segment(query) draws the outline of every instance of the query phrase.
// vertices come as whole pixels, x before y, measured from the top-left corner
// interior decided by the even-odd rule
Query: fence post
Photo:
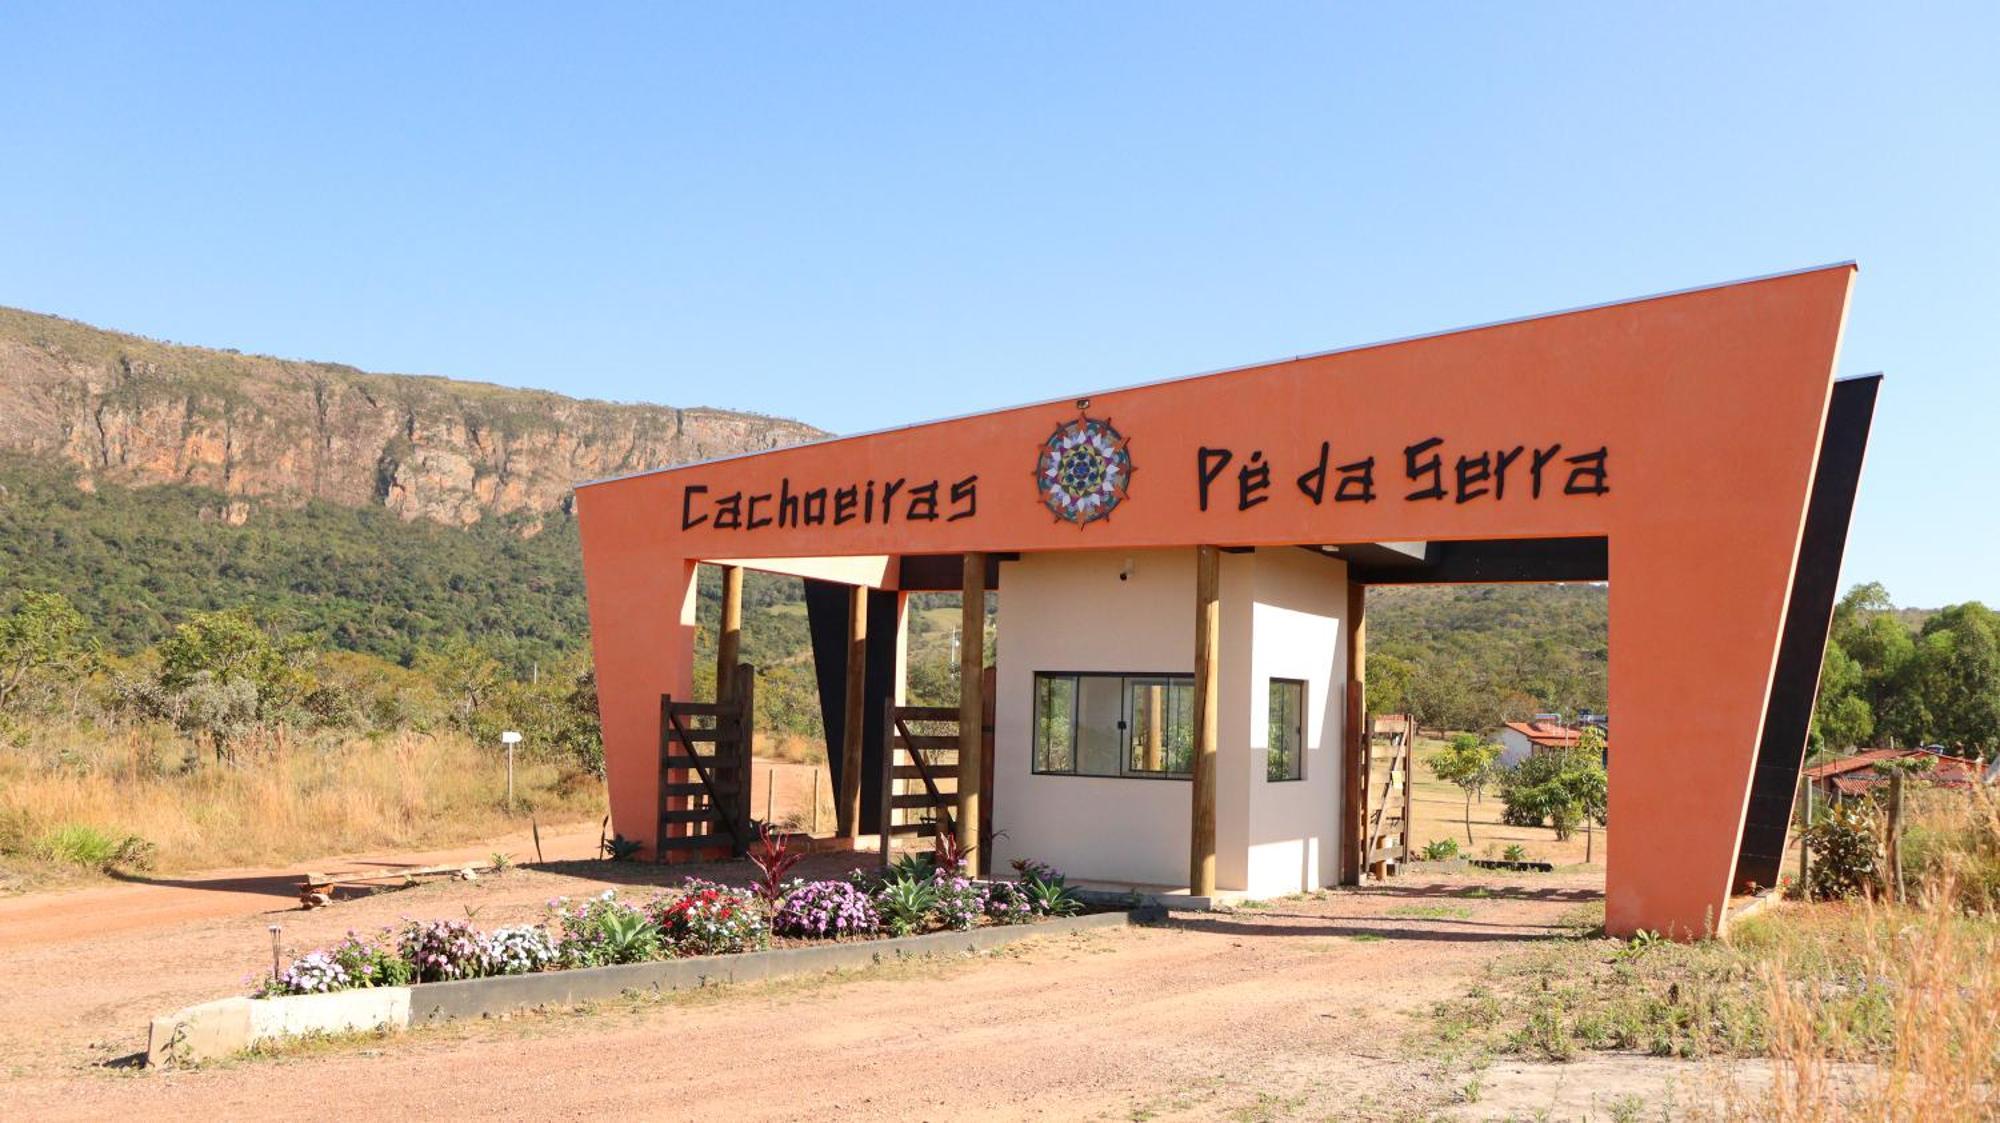
[[[1904,902],[1905,893],[1900,851],[1904,798],[1904,775],[1899,769],[1891,773],[1888,819],[1888,856],[1891,867],[1894,900],[1900,904]]]

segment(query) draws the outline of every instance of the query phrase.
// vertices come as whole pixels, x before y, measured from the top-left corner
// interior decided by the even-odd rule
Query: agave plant
[[[908,935],[922,926],[938,904],[939,896],[937,886],[929,880],[893,879],[875,897],[876,910],[882,921],[896,936]]]
[[[1074,890],[1067,887],[1065,876],[1053,867],[1033,862],[1016,862],[1016,867],[1021,873],[1019,887],[1035,913],[1050,916],[1067,916],[1081,911],[1082,901]]]

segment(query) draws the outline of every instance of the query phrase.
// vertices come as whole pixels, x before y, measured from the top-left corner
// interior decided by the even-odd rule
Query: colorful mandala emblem
[[[1129,443],[1107,420],[1092,419],[1086,416],[1058,425],[1041,449],[1035,475],[1042,500],[1058,519],[1081,526],[1107,517],[1126,498],[1134,469],[1128,447]]]

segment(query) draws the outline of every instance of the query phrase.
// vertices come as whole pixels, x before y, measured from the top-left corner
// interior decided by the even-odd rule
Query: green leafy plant
[[[1459,856],[1460,850],[1454,838],[1445,838],[1431,841],[1423,847],[1421,854],[1425,860],[1438,861],[1453,859]]]
[[[1522,844],[1509,844],[1502,849],[1501,854],[1502,859],[1509,862],[1524,862],[1528,860],[1528,852]]]
[[[1880,826],[1872,806],[1862,801],[1849,800],[1831,807],[1805,832],[1805,843],[1811,853],[1806,890],[1811,897],[1822,899],[1838,899],[1869,891],[1879,885],[1884,857]]]
[[[610,860],[622,862],[634,860],[645,845],[640,840],[628,839],[621,835],[615,835],[605,843],[605,854]]]
[[[875,911],[884,925],[896,936],[908,935],[923,927],[938,904],[938,889],[933,882],[926,880],[892,879],[874,896]]]
[[[1045,917],[1066,917],[1084,911],[1084,902],[1064,880],[1064,875],[1051,867],[1031,863],[1021,871],[1020,888],[1028,897],[1028,905]]]

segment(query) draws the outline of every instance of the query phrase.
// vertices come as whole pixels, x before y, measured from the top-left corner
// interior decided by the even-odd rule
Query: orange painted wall
[[[692,559],[922,553],[1608,535],[1611,571],[1611,695],[1620,730],[1610,798],[1619,841],[1608,857],[1608,928],[1700,933],[1722,917],[1853,271],[1839,266],[1111,392],[1090,393],[1089,416],[1109,419],[1129,440],[1135,469],[1128,499],[1111,518],[1081,528],[1054,519],[1040,501],[1032,474],[1038,450],[1055,425],[1078,416],[1074,400],[1037,405],[586,485],[578,498],[615,824],[628,837],[652,838],[658,694],[687,692],[692,631]],[[770,493],[899,479],[940,483],[940,519],[831,525],[718,529],[708,503],[729,492]],[[1525,446],[1500,498],[1406,500],[1405,447],[1437,436],[1448,489],[1458,456]],[[1334,465],[1373,455],[1377,501],[1312,503],[1292,481],[1317,460],[1324,440]],[[1552,462],[1539,499],[1529,494],[1529,458],[1557,441],[1564,456],[1605,447],[1606,494],[1563,494],[1568,464]],[[1235,475],[1255,451],[1272,470],[1265,502],[1238,511]],[[1197,450],[1204,446],[1234,451],[1204,513],[1198,505]],[[951,484],[976,476],[977,514],[949,522]],[[692,508],[709,522],[682,529],[688,487],[707,487]]]

